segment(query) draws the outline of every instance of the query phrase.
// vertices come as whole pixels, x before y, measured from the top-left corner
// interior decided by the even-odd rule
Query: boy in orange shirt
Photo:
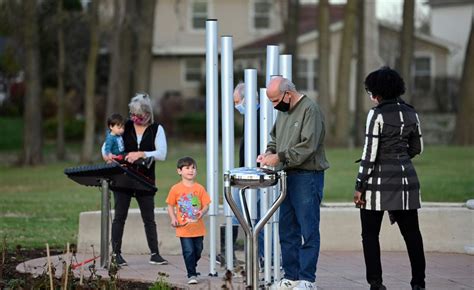
[[[171,188],[166,201],[168,205],[168,211],[171,221],[171,226],[176,227],[176,236],[180,238],[181,246],[189,280],[187,284],[198,284],[196,268],[197,263],[201,257],[203,246],[203,240],[206,233],[205,225],[202,217],[208,210],[210,202],[210,198],[204,187],[195,181],[197,170],[197,165],[195,160],[190,157],[185,157],[178,160],[177,165],[177,171],[181,178],[181,182],[177,183]]]

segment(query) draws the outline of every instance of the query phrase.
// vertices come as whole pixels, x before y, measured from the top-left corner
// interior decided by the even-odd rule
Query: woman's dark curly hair
[[[387,66],[384,66],[377,70],[370,73],[366,78],[364,83],[367,91],[372,93],[373,96],[379,96],[384,100],[397,98],[405,93],[405,85],[404,81],[396,71]]]

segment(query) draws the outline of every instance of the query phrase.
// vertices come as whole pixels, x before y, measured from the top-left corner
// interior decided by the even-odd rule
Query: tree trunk
[[[319,40],[318,44],[319,66],[319,81],[318,85],[319,99],[319,103],[326,117],[328,119],[331,111],[330,84],[330,34],[329,30],[330,20],[330,8],[328,0],[319,0]]]
[[[110,65],[110,74],[108,86],[108,93],[106,111],[107,117],[114,113],[119,113],[123,115],[127,115],[127,103],[131,96],[130,87],[132,66],[132,44],[133,42],[131,26],[135,13],[135,1],[126,1],[114,0],[114,11],[115,23],[112,33]]]
[[[412,98],[412,78],[411,69],[413,61],[414,45],[414,22],[415,4],[415,0],[404,0],[403,11],[403,22],[401,34],[401,44],[400,67],[400,71],[401,75],[405,82],[406,87],[406,91],[404,96],[404,100],[409,103],[411,102]]]
[[[24,107],[23,149],[22,160],[22,165],[35,165],[42,162],[42,126],[41,93],[39,54],[39,36],[36,0],[24,0],[22,3],[24,11],[23,13],[24,29],[25,61],[25,75],[26,89]]]
[[[86,163],[91,163],[94,150],[94,140],[96,119],[95,116],[95,92],[96,72],[97,60],[99,45],[99,33],[100,27],[99,23],[98,10],[100,0],[91,1],[90,22],[90,43],[88,59],[86,71],[85,106],[85,127],[83,144],[81,158],[81,162]]]
[[[356,83],[355,106],[354,137],[355,145],[359,146],[363,145],[364,140],[365,116],[365,109],[364,102],[366,94],[364,85],[366,61],[365,60],[365,0],[358,0],[358,5],[357,10],[358,14],[357,27],[357,75],[356,77],[357,81]]]
[[[137,10],[137,20],[135,26],[137,38],[136,61],[134,72],[134,92],[150,92],[150,79],[152,59],[153,37],[154,19],[156,3],[156,0],[136,0]]]
[[[293,80],[297,79],[298,53],[298,47],[297,43],[298,35],[299,4],[299,0],[288,0],[287,15],[285,29],[285,54],[291,54],[293,59],[292,64],[292,72]]]
[[[65,160],[65,141],[64,128],[65,124],[64,115],[64,109],[65,105],[64,98],[64,82],[65,60],[65,51],[63,21],[64,17],[63,6],[63,1],[61,0],[58,3],[58,29],[57,33],[58,41],[58,61],[57,84],[57,130],[56,151],[56,155],[58,160]]]
[[[350,93],[349,88],[351,77],[351,65],[353,49],[353,44],[355,28],[355,23],[357,4],[357,0],[349,0],[345,7],[344,24],[338,68],[337,95],[335,112],[336,118],[334,132],[334,144],[338,146],[348,146],[350,137],[350,125],[353,121],[350,121],[349,102]]]
[[[456,144],[465,146],[474,145],[474,119],[471,114],[474,110],[474,24],[474,19],[471,19],[471,28],[466,51],[462,77],[460,87],[460,105],[456,120],[455,139]]]

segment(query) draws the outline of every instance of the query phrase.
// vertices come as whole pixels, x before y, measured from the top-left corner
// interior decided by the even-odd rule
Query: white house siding
[[[452,76],[459,77],[461,76],[466,47],[471,25],[471,23],[474,11],[474,2],[470,4],[456,5],[450,5],[432,6],[431,9],[430,21],[431,27],[431,33],[435,36],[459,45],[457,49],[453,50],[448,63],[448,74]]]

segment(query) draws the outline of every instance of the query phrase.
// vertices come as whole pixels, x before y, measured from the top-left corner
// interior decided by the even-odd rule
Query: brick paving
[[[121,268],[119,272],[119,279],[147,282],[152,282],[156,280],[159,272],[168,274],[166,281],[179,288],[188,289],[222,289],[224,269],[217,265],[218,277],[209,277],[209,258],[203,257],[199,263],[198,269],[202,274],[199,278],[199,284],[191,286],[187,285],[186,273],[182,256],[163,256],[169,261],[169,265],[152,265],[148,263],[149,255],[123,255],[129,265]],[[321,252],[318,264],[317,277],[318,289],[368,289],[365,279],[365,269],[362,252],[325,251]],[[427,266],[426,275],[426,289],[435,289],[452,290],[463,289],[474,289],[474,256],[465,254],[433,253],[426,253]],[[410,289],[410,267],[408,257],[405,252],[382,252],[382,262],[384,273],[384,283],[388,289]],[[47,258],[41,258],[28,261],[17,266],[17,270],[21,272],[42,273]],[[243,278],[239,277],[233,277],[233,289],[244,289]],[[60,275],[59,256],[55,256],[52,260],[57,266],[57,275]],[[107,270],[98,270],[99,274],[107,277]],[[80,253],[76,255],[80,261],[84,255]],[[74,274],[80,276],[80,270],[76,269]],[[85,255],[85,259],[90,258]]]

